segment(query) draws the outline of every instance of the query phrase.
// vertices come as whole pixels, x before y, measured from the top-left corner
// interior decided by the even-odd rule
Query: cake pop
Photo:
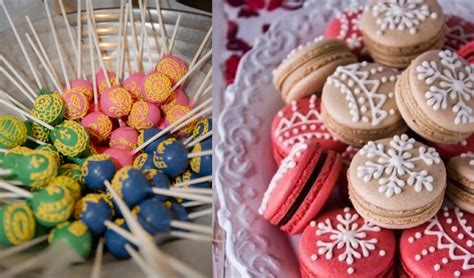
[[[118,259],[127,259],[131,257],[125,247],[126,245],[130,245],[136,248],[135,246],[130,243],[130,242],[114,231],[110,229],[107,229],[104,236],[105,240],[105,245],[110,254],[114,257]],[[119,218],[114,221],[115,224],[124,229],[129,229],[123,218]]]
[[[117,149],[121,149],[125,150],[130,151],[137,147],[138,135],[138,133],[134,128],[125,126],[115,129],[112,133],[110,139],[110,147]]]
[[[189,105],[189,99],[187,95],[183,90],[183,86],[179,86],[177,89],[172,92],[169,98],[165,102],[161,104],[161,109],[166,112],[170,108],[176,104],[187,106]]]
[[[0,148],[4,148],[9,149],[22,145],[26,142],[27,136],[27,128],[25,124],[20,120],[14,116],[6,115],[0,115]]]
[[[13,203],[15,204],[10,204],[0,207],[0,244],[5,245],[18,245],[28,241],[34,238],[36,228],[36,224],[34,216],[32,211],[30,207],[25,203]]]
[[[169,208],[172,218],[181,221],[188,222],[190,221],[189,216],[185,208],[180,204],[176,202],[171,201],[170,203],[169,201]]]
[[[27,129],[27,135],[46,143],[49,142],[49,138],[50,130],[36,123],[31,120],[24,121]]]
[[[134,103],[129,114],[127,124],[135,129],[140,130],[157,126],[161,119],[161,114],[159,108],[155,104],[146,102],[146,101],[139,100]]]
[[[65,163],[67,164],[62,164],[58,170],[58,175],[61,176],[66,176],[72,178],[77,182],[80,184],[84,183],[81,166],[76,164],[70,163]]]
[[[114,213],[113,209],[113,205],[111,201],[105,194],[99,193],[89,193],[76,203],[75,210],[74,214],[76,219],[79,219],[88,226],[89,230],[93,236],[98,236],[102,234],[106,231],[106,227],[104,223],[107,220],[111,220]]]
[[[188,182],[196,179],[201,178],[201,176],[190,170],[186,170],[182,175],[175,177],[173,182],[171,186],[174,186],[174,184],[182,183],[184,182]],[[209,188],[211,183],[207,182],[199,182],[201,183],[196,183],[189,185],[184,186],[184,188]]]
[[[148,181],[144,175],[139,170],[134,168],[130,166],[127,166],[117,171],[112,181],[112,188],[119,193],[122,197],[125,203],[130,207],[132,207],[143,201],[150,193],[150,186]]]
[[[168,138],[159,144],[153,156],[155,167],[160,170],[168,176],[173,177],[181,174],[185,171],[188,166],[188,152],[185,146],[179,141],[174,138]]]
[[[110,156],[115,164],[116,168],[117,169],[121,169],[122,167],[129,166],[133,164],[133,156],[131,152],[126,150],[113,148],[110,148],[106,150],[102,153],[106,154],[110,155]]]
[[[74,201],[75,202],[80,199],[81,195],[82,188],[80,184],[77,181],[70,177],[64,176],[58,176],[54,178],[49,182],[48,186],[58,186],[67,188],[70,191]]]
[[[162,129],[158,128],[149,128],[141,131],[140,135],[138,137],[138,142],[137,140],[138,145],[141,145],[155,135],[159,133]],[[165,140],[171,135],[168,131],[167,133],[157,139],[144,148],[144,151],[149,154],[153,154],[154,151],[156,151],[159,144],[160,143]]]
[[[143,97],[147,102],[159,104],[164,102],[168,99],[172,92],[171,88],[172,86],[171,82],[168,77],[160,73],[151,73],[153,74],[146,75],[144,79],[144,84]]]
[[[35,100],[34,107],[31,112],[33,116],[53,126],[59,124],[63,120],[65,112],[65,108],[64,101],[58,93],[51,93],[47,94],[43,94],[39,96]]]
[[[50,138],[54,145],[60,153],[66,156],[76,157],[80,157],[88,149],[89,141],[89,136],[85,128],[78,123],[73,121],[67,120],[60,124],[56,126],[54,130],[50,134]]]
[[[156,170],[154,171],[150,171],[146,173],[149,173],[148,178],[152,187],[167,189],[169,188],[171,183],[170,182],[169,178],[164,174]],[[161,195],[157,195],[153,198],[157,198],[161,201],[165,201],[169,198],[166,196]]]
[[[173,55],[165,54],[161,60],[157,64],[155,68],[156,72],[163,74],[169,78],[173,85],[185,75],[187,71],[187,67],[185,62],[179,58]]]
[[[212,175],[212,155],[203,155],[205,156],[200,156],[194,157],[190,159],[190,166],[193,171],[202,176]],[[202,151],[211,150],[212,150],[212,142],[211,138],[206,140],[198,143],[194,145],[194,146],[191,153],[198,153]]]
[[[29,147],[18,146],[11,149],[4,153],[4,161],[2,165],[3,168],[6,169],[12,170],[17,168],[18,161],[19,162],[20,162],[20,158],[29,153],[32,151]]]
[[[107,140],[111,134],[113,126],[111,119],[103,113],[99,111],[93,112],[87,115],[82,119],[81,123],[89,132],[91,139],[92,139],[98,142],[103,142]]]
[[[143,73],[137,72],[128,77],[123,83],[123,87],[129,92],[133,99],[143,99],[143,85],[144,77]]]
[[[70,83],[71,90],[75,90],[82,94],[86,96],[89,102],[92,101],[93,97],[93,88],[92,84],[88,81],[87,80],[83,80],[77,79],[79,80],[72,80]]]
[[[55,159],[57,165],[61,165],[63,161],[63,157],[62,156],[53,145],[49,144],[45,144],[47,145],[42,145],[37,147],[36,150],[40,150],[45,151],[52,155]]]
[[[142,153],[136,157],[133,163],[133,167],[143,172],[154,169],[156,169],[154,165],[153,158],[153,156],[146,153]]]
[[[98,91],[99,95],[102,95],[106,90],[108,88],[105,76],[103,70],[99,70],[96,75],[96,79]],[[111,86],[119,85],[115,77],[115,73],[110,71],[107,71],[107,74],[109,78]]]
[[[89,109],[89,101],[86,96],[78,91],[77,88],[73,88],[64,92],[62,96],[64,101],[65,109],[65,118],[71,120],[75,120],[82,119],[87,113]]]
[[[100,107],[102,112],[106,115],[112,118],[120,118],[128,115],[131,109],[132,103],[132,99],[128,91],[121,87],[116,86],[116,87],[107,88],[102,94],[100,98]]]
[[[31,206],[37,222],[46,227],[53,227],[69,219],[73,211],[74,205],[74,198],[70,190],[65,187],[55,185],[42,188],[34,192],[31,199],[28,200]]]
[[[48,152],[40,150],[33,150],[17,158],[16,169],[14,170],[17,179],[21,181],[24,184],[32,187],[33,188],[38,188],[46,186],[57,174],[57,171],[59,166],[56,161],[53,155]]]
[[[207,133],[212,130],[212,119],[210,118],[203,118],[198,121],[195,126],[192,134],[194,138],[197,138]]]
[[[90,255],[92,248],[92,238],[87,225],[80,221],[75,221],[73,222],[67,221],[57,225],[50,233],[48,239],[49,244],[51,245],[59,242],[67,244],[73,250],[81,257],[85,259]]]
[[[174,105],[170,107],[169,107],[167,111],[163,111],[165,112],[165,120],[168,124],[172,124],[180,119],[189,113],[192,109],[191,107],[183,105],[177,104]],[[185,135],[188,135],[192,133],[196,124],[198,120],[194,120],[189,123],[180,129],[180,132]]]
[[[85,184],[88,189],[96,191],[105,189],[104,182],[106,180],[111,180],[115,174],[116,170],[115,165],[111,158],[109,154],[101,154],[95,155],[89,157],[82,166],[82,172],[84,179]]]
[[[171,230],[171,221],[172,217],[170,211],[164,206],[162,202],[155,198],[151,198],[144,201],[134,208],[134,210],[137,214],[137,219],[144,229],[152,235],[162,232],[167,232]]]

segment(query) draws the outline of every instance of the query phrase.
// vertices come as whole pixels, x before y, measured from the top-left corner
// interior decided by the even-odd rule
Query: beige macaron
[[[470,213],[474,213],[474,153],[468,152],[451,158],[447,167],[448,177],[447,198],[458,207]]]
[[[312,94],[320,94],[327,77],[332,74],[338,66],[357,62],[357,56],[351,52],[343,41],[332,39],[325,39],[319,38],[299,47],[291,52],[282,62],[273,74],[273,81],[275,86],[281,93],[282,98],[287,104],[294,100],[298,100]]]
[[[443,12],[441,7],[436,0],[371,0],[365,8],[361,21],[361,29],[363,33],[363,40],[372,58],[378,62],[390,66],[400,68],[404,68],[409,65],[410,61],[423,52],[435,49],[441,49],[444,43],[445,23]]]
[[[405,135],[397,135],[392,138],[388,138],[368,143],[354,156],[348,171],[349,195],[355,209],[367,220],[382,227],[392,229],[405,229],[419,225],[427,221],[436,214],[442,204],[446,187],[446,172],[444,164],[435,149],[426,146]]]
[[[421,136],[433,142],[448,144],[458,143],[467,138],[474,132],[474,71],[471,65],[455,53],[449,50],[433,50],[418,56],[404,72],[398,81],[395,90],[396,101],[400,112],[409,127]]]
[[[332,134],[342,142],[361,147],[369,141],[380,139],[403,133],[407,130],[407,126],[401,117],[396,104],[394,91],[399,72],[392,68],[375,63],[362,62],[338,67],[334,73],[328,78],[323,88],[321,109],[323,122]]]

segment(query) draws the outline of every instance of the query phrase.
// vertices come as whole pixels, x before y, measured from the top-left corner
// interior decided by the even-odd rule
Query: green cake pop
[[[42,150],[47,152],[51,154],[55,159],[58,165],[61,165],[63,161],[63,157],[62,156],[54,146],[50,144],[45,144],[47,145],[43,145],[36,148],[36,150]]]
[[[79,200],[81,196],[82,187],[81,186],[77,181],[70,177],[64,176],[57,176],[51,180],[48,186],[63,186],[69,189],[70,190],[75,201]]]
[[[49,142],[49,138],[50,130],[42,126],[31,120],[27,120],[24,122],[27,128],[27,131],[28,135],[36,139],[46,143]]]
[[[62,186],[55,185],[51,185],[34,192],[32,198],[28,200],[33,210],[36,221],[40,224],[46,227],[53,227],[67,220],[72,214],[75,204],[73,195],[70,189]]]
[[[38,188],[46,186],[52,178],[53,179],[57,174],[57,171],[59,167],[54,156],[47,152],[42,150],[34,150],[26,154],[25,154],[19,158],[16,169],[14,171],[18,179],[26,185],[28,185],[34,188]]]
[[[35,236],[36,222],[33,213],[30,207],[25,203],[15,203],[0,207],[0,244],[9,245],[18,245],[30,240]]]
[[[61,165],[58,171],[58,175],[70,177],[72,178],[80,184],[84,183],[82,171],[82,167],[79,165],[71,163],[69,163]]]
[[[90,254],[92,249],[92,237],[88,229],[87,225],[81,221],[77,221],[71,222],[67,221],[57,225],[50,233],[49,236],[48,241],[50,244],[54,244],[58,242],[62,242],[67,244],[69,246],[79,255],[83,258],[87,258]]]
[[[13,170],[17,168],[17,164],[20,160],[19,159],[25,155],[31,152],[32,150],[26,147],[19,146],[9,150],[5,153],[4,162],[2,166],[5,169]]]
[[[50,138],[57,150],[62,154],[66,156],[75,157],[81,157],[88,150],[89,142],[89,135],[87,131],[83,126],[76,122],[67,120],[62,123],[56,126],[54,130],[50,134]]]
[[[31,112],[33,116],[53,126],[59,124],[63,120],[65,111],[65,107],[64,102],[61,96],[57,93],[46,93],[41,95],[36,98],[34,103],[34,107]]]
[[[0,115],[0,148],[6,149],[10,149],[15,147],[23,145],[27,139],[27,129],[24,123],[19,119],[13,116],[9,115]]]

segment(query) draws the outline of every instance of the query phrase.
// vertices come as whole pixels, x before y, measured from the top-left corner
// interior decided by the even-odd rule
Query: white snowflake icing
[[[474,72],[472,66],[463,63],[459,58],[457,54],[449,50],[438,52],[438,54],[441,59],[441,64],[431,61],[424,61],[416,67],[417,76],[419,80],[424,80],[426,84],[431,86],[425,94],[427,100],[427,104],[435,111],[440,109],[444,110],[450,108],[456,115],[454,122],[456,124],[463,124],[474,123],[474,109],[473,104],[468,102],[474,97]],[[448,103],[449,99],[455,103],[452,105]]]
[[[267,190],[264,194],[261,204],[258,211],[260,215],[263,215],[267,207],[272,194],[276,187],[280,179],[284,177],[289,170],[294,168],[297,166],[296,159],[298,157],[309,147],[306,143],[298,143],[293,146],[288,156],[283,159],[276,174],[273,177],[269,185]]]
[[[469,160],[469,165],[472,166],[474,166],[474,153],[472,152],[465,152],[467,153],[463,153],[462,152],[461,157],[465,158],[463,157],[471,158],[470,162]]]
[[[397,78],[397,74],[386,77],[379,78],[373,78],[371,75],[382,72],[386,69],[383,66],[373,67],[368,71],[368,62],[363,62],[344,66],[338,67],[334,73],[328,78],[328,83],[338,88],[345,96],[353,122],[370,122],[372,126],[376,126],[389,116],[395,113],[394,108],[386,112],[383,108],[388,98],[394,98],[392,93],[384,94],[379,92],[379,88],[383,83],[390,82],[395,83]]]
[[[377,157],[377,161],[366,161],[365,164],[357,168],[357,176],[365,182],[369,182],[373,179],[378,179],[379,187],[379,192],[384,193],[387,197],[391,197],[395,194],[400,194],[403,187],[407,184],[414,187],[416,192],[421,192],[423,188],[429,191],[433,191],[433,178],[425,169],[418,171],[415,170],[416,167],[415,162],[422,161],[427,165],[439,164],[441,161],[439,155],[434,148],[427,148],[424,146],[419,146],[417,157],[413,153],[415,140],[404,134],[400,136],[396,135],[391,139],[389,149],[382,143],[369,142],[359,152],[369,158]]]
[[[324,222],[320,222],[317,224],[316,235],[319,236],[327,234],[329,235],[329,241],[318,240],[316,243],[318,248],[318,255],[324,255],[327,260],[332,259],[336,250],[341,250],[342,252],[337,257],[339,261],[344,262],[348,265],[347,272],[350,274],[354,272],[354,268],[350,267],[356,260],[368,257],[371,251],[375,250],[378,240],[375,238],[368,238],[367,232],[379,232],[381,228],[364,220],[364,224],[360,226],[356,222],[360,216],[356,213],[351,213],[349,208],[345,208],[343,214],[338,214],[336,217],[337,222],[334,227],[330,219],[325,219]],[[379,254],[385,255],[383,251]]]
[[[386,30],[400,30],[398,31],[409,30],[409,34],[415,34],[417,31],[417,26],[430,17],[435,20],[438,16],[438,14],[430,11],[430,7],[426,4],[424,0],[382,0],[384,1],[379,1],[371,7],[373,16],[377,17],[376,24],[381,28],[377,32],[378,35],[383,35]]]

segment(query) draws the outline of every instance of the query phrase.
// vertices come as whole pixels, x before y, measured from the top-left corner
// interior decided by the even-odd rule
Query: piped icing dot
[[[428,251],[425,249],[424,248],[421,252],[422,255],[425,256],[428,254]]]
[[[457,237],[459,237],[457,238],[461,240],[464,239],[464,234],[460,233],[460,235],[459,233]]]
[[[452,224],[452,219],[451,218],[447,218],[446,221],[447,224]],[[448,213],[448,215],[449,215],[449,214]]]
[[[428,248],[430,249],[428,249],[430,253],[431,253],[435,252],[435,248],[432,246],[430,247]]]
[[[420,261],[421,259],[421,255],[417,254],[415,257],[415,259],[416,261]]]
[[[445,264],[449,263],[448,262],[448,259],[446,257],[442,259],[442,263]]]
[[[379,252],[379,256],[383,256],[382,257],[386,255],[386,251],[384,250],[380,250]]]
[[[421,232],[417,232],[416,234],[415,232],[415,238],[418,239],[422,237],[422,236]]]
[[[316,261],[318,258],[319,257],[315,254],[313,254],[312,253],[311,258],[312,261]]]
[[[347,269],[347,273],[349,274],[353,274],[354,272],[354,268],[350,267]]]
[[[435,271],[439,271],[441,268],[442,267],[438,264],[436,264],[435,263],[434,268]]]
[[[458,227],[456,226],[452,226],[451,229],[452,232],[457,232],[458,231]]]
[[[458,270],[454,272],[454,276],[457,277],[459,277],[461,275],[460,270],[459,272]]]
[[[311,221],[310,224],[311,227],[315,227],[316,226],[316,222],[315,221]]]
[[[409,243],[413,243],[414,242],[414,238],[413,237],[409,237],[408,240]]]

